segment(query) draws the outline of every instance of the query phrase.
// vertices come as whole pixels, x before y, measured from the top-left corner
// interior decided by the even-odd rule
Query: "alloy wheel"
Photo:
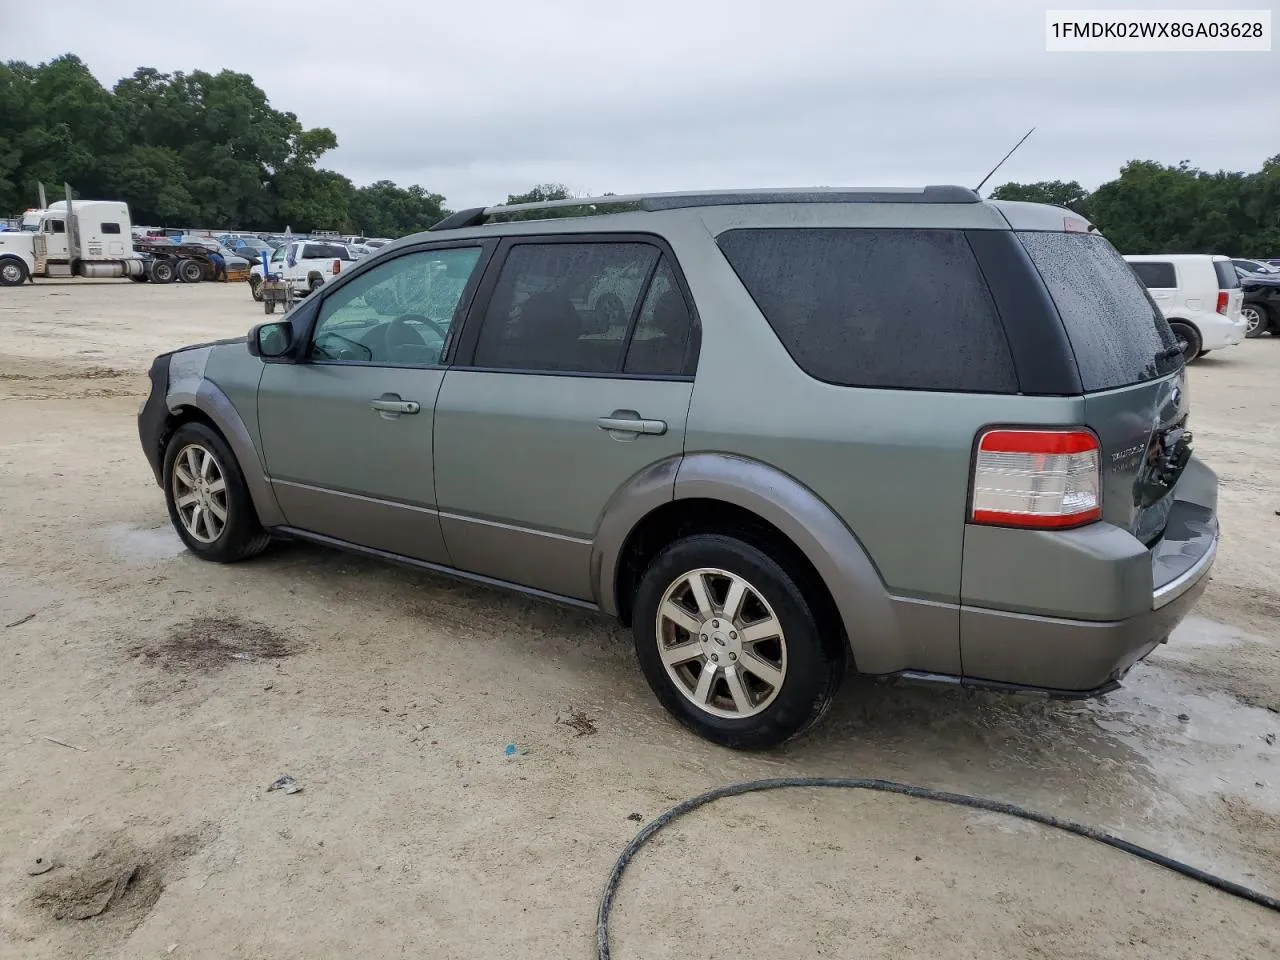
[[[668,586],[659,603],[655,630],[664,669],[682,695],[702,711],[720,718],[743,719],[759,714],[773,702],[783,686],[787,668],[786,642],[781,623],[764,596],[743,577],[722,569],[700,568],[683,575]]]
[[[1260,312],[1257,308],[1247,304],[1241,311],[1242,317],[1246,322],[1246,335],[1251,335],[1256,332],[1262,321],[1262,317]]]
[[[221,465],[210,451],[201,445],[192,443],[180,450],[174,462],[172,474],[172,491],[177,512],[184,529],[194,538],[202,543],[210,544],[218,540],[227,526],[228,508],[226,482]]]

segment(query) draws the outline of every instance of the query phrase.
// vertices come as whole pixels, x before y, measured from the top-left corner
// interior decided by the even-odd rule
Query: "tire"
[[[185,283],[196,283],[201,282],[204,278],[204,270],[202,265],[198,261],[190,259],[183,259],[178,262],[177,267],[178,278]]]
[[[134,275],[130,275],[129,279],[134,282],[139,283],[143,283],[148,282],[148,278],[145,273],[144,274]]]
[[[0,262],[0,286],[19,286],[28,280],[29,275],[25,262],[12,258],[7,258]]]
[[[251,274],[248,281],[252,298],[257,302],[263,302],[263,294],[261,288],[262,280],[254,275]]]
[[[264,301],[264,312],[267,314],[274,314],[275,310],[276,302],[273,300],[269,301]]]
[[[835,695],[845,674],[847,646],[838,630],[821,630],[814,605],[792,572],[759,548],[730,536],[700,533],[674,542],[659,553],[642,576],[634,601],[633,634],[641,669],[659,701],[676,719],[707,740],[733,749],[752,750],[773,747],[805,731],[822,716]],[[711,600],[712,616],[704,618],[694,612],[692,583],[700,578]],[[723,608],[735,580],[746,588],[737,619],[724,619]],[[746,638],[752,626],[758,630],[772,620],[780,629],[751,641]],[[671,605],[683,608],[683,627],[665,614],[659,627],[659,609],[671,610]],[[682,662],[662,653],[675,647],[685,655]],[[706,672],[715,677],[709,684],[696,682]],[[730,672],[739,689],[730,688]]]
[[[1271,319],[1267,310],[1262,304],[1252,303],[1247,303],[1242,306],[1241,315],[1246,322],[1246,338],[1259,338],[1270,329]]]
[[[324,284],[324,278],[317,276],[313,276],[309,279],[308,286],[308,292],[313,293]]]
[[[1174,333],[1183,344],[1182,351],[1184,363],[1189,364],[1195,361],[1200,353],[1202,341],[1197,329],[1186,321],[1174,320],[1170,322],[1170,327]]]
[[[152,263],[151,267],[150,278],[152,282],[166,284],[174,281],[176,274],[174,265],[171,261],[163,260],[157,260]]]
[[[261,553],[271,538],[261,527],[237,461],[222,437],[206,424],[191,421],[175,431],[166,448],[163,467],[165,497],[171,522],[187,549],[202,559],[222,563],[244,560]],[[179,505],[179,497],[197,497],[196,503]],[[219,508],[226,518],[220,522],[217,515]],[[192,483],[198,476],[202,482]]]

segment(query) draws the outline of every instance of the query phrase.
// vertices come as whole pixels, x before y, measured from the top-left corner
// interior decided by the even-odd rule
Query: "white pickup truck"
[[[272,252],[269,262],[270,272],[273,276],[281,276],[289,283],[295,295],[306,295],[353,264],[356,258],[352,251],[342,242],[323,240],[298,240],[283,244]],[[257,301],[262,301],[261,285],[264,272],[263,264],[259,260],[251,267],[249,281],[252,297]]]

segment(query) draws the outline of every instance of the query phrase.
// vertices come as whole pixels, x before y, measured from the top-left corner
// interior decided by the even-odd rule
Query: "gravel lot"
[[[1074,705],[851,681],[816,733],[770,755],[733,755],[677,729],[648,694],[624,631],[591,615],[303,545],[279,544],[257,561],[229,567],[201,563],[182,551],[137,441],[135,418],[151,356],[170,347],[241,333],[263,316],[243,285],[163,286],[55,281],[0,292],[0,957],[49,958],[593,957],[595,903],[615,856],[639,825],[679,799],[732,780],[791,774],[879,776],[1008,800],[1096,825],[1280,896],[1280,434],[1280,338],[1263,338],[1207,357],[1191,371],[1197,451],[1220,473],[1224,548],[1197,617],[1105,700]],[[615,911],[615,957],[991,957],[1269,958],[1280,956],[1280,918],[1109,849],[998,817],[893,797],[805,791],[726,800],[687,817],[637,857]],[[304,786],[294,795],[265,789],[284,773]]]

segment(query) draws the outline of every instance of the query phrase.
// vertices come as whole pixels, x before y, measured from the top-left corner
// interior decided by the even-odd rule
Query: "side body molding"
[[[207,348],[175,355],[171,362],[167,405],[170,412],[175,413],[185,406],[200,411],[212,421],[226,439],[238,462],[260,522],[267,528],[284,524],[285,518],[278,505],[260,457],[242,417],[225,393],[214,383],[203,376],[209,350]]]
[[[805,554],[832,594],[860,673],[885,674],[916,668],[957,675],[961,672],[959,649],[959,611],[957,606],[891,596],[857,537],[819,497],[792,477],[761,462],[724,453],[698,453],[656,464],[635,478],[606,508],[593,548],[591,572],[597,603],[607,614],[617,615],[616,585],[619,556],[629,534],[648,513],[671,500],[694,499],[718,500],[748,510],[779,529]]]

